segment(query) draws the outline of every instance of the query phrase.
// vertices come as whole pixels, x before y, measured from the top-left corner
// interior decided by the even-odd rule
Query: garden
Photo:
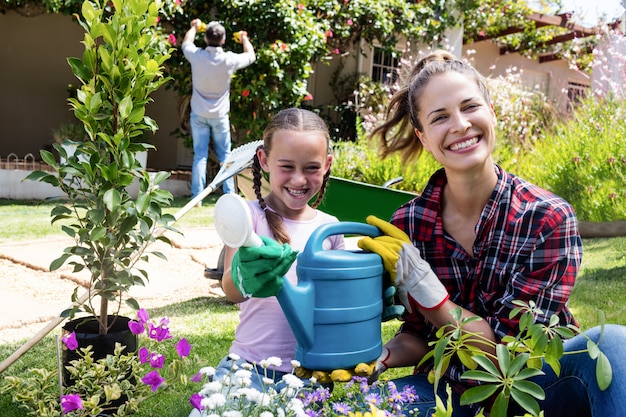
[[[144,0],[113,1],[102,8],[88,0],[81,5],[79,22],[85,30],[85,55],[67,61],[83,86],[69,104],[91,139],[80,144],[72,157],[55,147],[66,160],[58,162],[50,151],[42,151],[42,159],[52,167],[52,172],[33,172],[28,180],[47,182],[61,189],[69,199],[43,206],[37,216],[32,215],[30,202],[22,202],[23,211],[8,203],[12,214],[3,216],[0,240],[32,239],[61,233],[75,239],[75,244],[61,250],[50,270],[67,265],[90,274],[90,290],[82,296],[76,291],[67,298],[76,304],[62,314],[71,318],[81,310],[98,318],[98,335],[106,335],[110,328],[107,312],[125,313],[124,301],[132,311],[127,331],[138,337],[137,355],[118,349],[99,363],[88,348],[77,355],[84,357],[65,369],[74,383],[66,388],[59,404],[59,350],[78,350],[74,332],[62,334],[61,342],[53,335],[47,335],[4,373],[0,389],[0,414],[8,417],[21,415],[56,416],[62,411],[71,417],[115,413],[102,408],[124,398],[115,415],[157,416],[187,416],[201,389],[208,397],[206,378],[228,350],[237,321],[237,308],[221,297],[200,296],[149,310],[141,309],[136,299],[121,300],[131,286],[147,284],[148,272],[137,267],[137,261],[165,257],[150,245],[171,242],[161,231],[176,233],[186,220],[177,221],[177,210],[185,205],[157,186],[168,176],[165,172],[151,179],[136,159],[136,154],[152,146],[141,141],[144,133],[158,128],[155,121],[144,115],[151,93],[174,78],[180,87],[187,75],[169,61],[175,54],[164,23],[174,24],[181,4],[152,3]],[[626,220],[626,130],[623,121],[626,111],[624,96],[608,94],[601,98],[591,94],[573,102],[569,115],[560,118],[542,94],[525,89],[516,73],[502,79],[491,79],[494,105],[499,121],[496,160],[505,168],[552,191],[572,203],[581,221],[621,224]],[[626,237],[584,238],[584,262],[569,303],[583,330],[602,323],[624,324],[626,269]],[[368,141],[368,132],[379,117],[390,91],[382,89],[374,98],[362,87],[364,107],[350,109],[357,121],[354,141],[335,141],[333,175],[373,184],[403,177],[394,187],[418,193],[437,166],[428,156],[408,165],[395,158],[380,159],[376,145]],[[262,58],[257,79],[269,81],[252,92],[243,79],[234,79],[234,89],[243,92],[235,101],[234,124],[258,131],[266,117],[282,105],[301,105],[306,96],[303,82],[309,70],[307,65],[285,64],[285,48],[274,40],[266,63],[281,63],[264,67]],[[383,24],[391,24],[385,9],[371,8],[382,17],[379,26],[368,27],[367,21],[338,24],[332,17],[343,13],[373,17],[353,8],[355,2],[345,2],[346,10],[322,1],[317,7],[328,20],[317,20],[312,12],[303,7],[291,7],[289,17],[296,26],[306,20],[311,26],[285,29],[306,54],[297,57],[303,64],[326,54],[327,41],[339,52],[355,33],[353,26],[362,28],[357,38],[369,40],[390,32]],[[372,401],[366,384],[338,384],[333,394],[319,392],[322,407],[335,404],[336,408],[319,410],[320,403],[304,397],[299,409],[286,400],[292,416],[307,408],[314,415],[374,415],[397,399],[411,394],[390,392]],[[537,335],[537,327],[532,323],[533,305],[520,305],[518,310],[527,326],[512,344],[521,358],[559,359],[553,340],[571,336],[575,330],[554,326],[539,329],[539,334],[551,334],[550,342]],[[258,399],[249,394],[238,406],[243,414],[225,412],[221,415],[269,416],[274,405],[283,404],[278,393]],[[411,27],[408,17],[399,33],[409,36],[436,37],[441,29]],[[610,383],[601,351],[592,343],[588,350],[598,358],[600,386]],[[382,324],[382,341],[390,340],[399,324],[395,319]],[[377,401],[356,413],[347,411],[356,395],[356,402]],[[2,358],[12,355],[20,343],[0,344]],[[525,408],[535,416],[542,413],[534,407],[534,399],[523,396]],[[450,10],[438,10],[443,25],[454,19]],[[389,378],[410,373],[410,369],[392,369],[384,375]],[[136,179],[139,183],[138,197],[131,196],[126,188]],[[214,198],[200,209],[209,220],[214,203]],[[273,358],[260,365],[270,373]],[[249,8],[250,19],[265,15]],[[31,404],[32,409],[22,409],[15,403]],[[40,223],[52,217],[52,225],[44,227]],[[268,84],[279,79],[283,88]],[[470,354],[469,363],[481,361]],[[439,416],[448,415],[443,404]],[[333,27],[330,36],[323,24]],[[170,19],[160,25],[161,15]]]

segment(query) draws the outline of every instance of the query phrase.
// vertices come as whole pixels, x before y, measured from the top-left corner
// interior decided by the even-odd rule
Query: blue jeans
[[[190,117],[190,121],[193,143],[194,156],[192,168],[191,188],[192,198],[201,193],[206,188],[206,169],[209,150],[209,145],[211,138],[220,164],[226,160],[231,152],[231,138],[229,117],[225,117],[218,119],[209,119],[199,116],[192,112]],[[231,193],[235,192],[233,178],[232,177],[223,182],[222,188],[224,193]]]
[[[549,366],[544,364],[544,375],[531,379],[543,388],[546,396],[545,400],[538,402],[546,417],[598,417],[623,415],[626,405],[626,356],[623,352],[626,341],[626,326],[606,325],[599,345],[600,349],[607,357],[612,366],[613,380],[607,390],[601,391],[597,385],[595,372],[596,362],[590,358],[587,352],[564,355],[561,359],[561,370],[558,378]],[[420,399],[412,405],[412,409],[418,409],[420,416],[430,416],[435,406],[433,387],[428,381],[426,374],[417,374],[394,380],[399,390],[406,385],[413,385]],[[582,334],[564,342],[564,352],[573,352],[586,349],[587,340]],[[459,397],[453,393],[453,417],[475,416],[474,411],[469,408],[459,406]],[[586,336],[596,342],[600,336],[600,327],[595,327],[585,332]],[[509,416],[524,415],[520,408],[509,406]],[[445,382],[441,381],[439,389],[439,396],[446,401]]]

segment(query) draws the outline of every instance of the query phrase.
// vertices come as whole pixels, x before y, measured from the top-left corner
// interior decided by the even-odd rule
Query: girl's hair
[[[316,114],[310,111],[298,108],[289,108],[280,111],[275,115],[266,127],[263,134],[263,145],[261,145],[268,156],[271,153],[273,136],[276,131],[280,130],[321,133],[326,139],[327,149],[327,153],[330,153],[330,136],[328,128],[323,119]],[[269,209],[262,195],[261,188],[263,176],[260,164],[258,158],[255,153],[252,167],[253,173],[253,187],[261,208],[264,210],[269,227],[276,241],[280,243],[290,243],[290,238],[283,226],[282,217],[275,212]],[[325,174],[322,185],[312,206],[313,208],[317,208],[322,201],[330,174],[330,166],[328,170]]]
[[[386,114],[386,121],[381,125],[375,128],[371,135],[372,137],[379,136],[381,140],[382,156],[385,157],[396,151],[400,152],[404,163],[416,158],[421,154],[423,147],[413,130],[423,131],[423,126],[419,120],[420,100],[423,90],[433,76],[440,75],[453,71],[466,75],[474,80],[487,103],[491,103],[489,91],[483,77],[470,65],[458,59],[449,52],[441,50],[433,52],[419,60],[412,69],[405,85],[392,96]]]

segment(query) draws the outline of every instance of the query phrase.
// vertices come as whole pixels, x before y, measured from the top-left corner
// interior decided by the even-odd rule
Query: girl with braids
[[[444,167],[434,173],[420,195],[396,210],[389,223],[371,216],[367,222],[378,226],[386,236],[374,238],[364,237],[359,242],[360,247],[380,254],[406,310],[399,331],[384,347],[370,381],[390,367],[416,366],[433,347],[429,342],[435,340],[438,329],[454,321],[451,311],[461,308],[464,318],[480,317],[463,328],[497,343],[505,337],[518,334],[519,317],[509,317],[516,300],[536,303],[536,321],[547,326],[554,315],[562,326],[577,325],[567,304],[582,260],[582,244],[573,207],[563,199],[504,170],[493,161],[492,154],[496,140],[496,117],[484,79],[475,69],[445,51],[431,53],[417,63],[406,86],[392,98],[385,122],[373,133],[382,139],[383,153],[401,152],[405,163],[426,150]],[[538,402],[547,417],[608,416],[623,415],[626,408],[626,359],[620,351],[626,343],[626,327],[607,324],[603,330],[593,328],[564,342],[564,351],[571,353],[562,357],[560,376],[544,363],[542,375],[531,379],[545,391],[545,400]],[[437,395],[447,403],[446,384],[452,386],[453,416],[474,416],[481,405],[460,406],[460,396],[473,382],[461,377],[465,370],[461,363],[452,361],[438,387]],[[420,415],[430,416],[435,406],[433,386],[428,380],[430,362],[411,375],[394,380],[399,390],[406,385],[414,386],[419,398],[413,405]],[[586,353],[574,353],[586,349],[586,337],[596,341],[611,363],[613,379],[607,390],[598,388],[595,372],[596,362]],[[509,408],[509,415],[524,415],[524,410]],[[483,344],[476,344],[476,348],[496,352]]]
[[[270,357],[279,357],[282,363],[272,376],[278,382],[284,373],[293,371],[291,362],[295,354],[296,340],[275,296],[281,287],[283,276],[296,285],[295,252],[287,249],[302,250],[312,232],[323,223],[338,222],[337,218],[316,209],[323,197],[330,171],[332,159],[328,129],[324,121],[313,112],[296,108],[288,108],[277,113],[268,124],[263,135],[263,145],[257,151],[253,166],[256,201],[248,201],[255,231],[264,241],[268,250],[279,248],[280,255],[263,265],[251,261],[249,267],[256,270],[254,279],[262,282],[253,283],[248,287],[256,289],[243,291],[253,293],[243,295],[239,284],[234,282],[231,268],[225,269],[222,280],[222,286],[227,298],[240,305],[240,320],[229,352],[238,356],[237,362],[257,363]],[[235,255],[248,249],[242,248],[238,250],[226,247],[224,265],[241,265],[242,273],[246,267],[243,253],[239,261]],[[324,249],[344,249],[344,238],[340,235],[330,237],[323,242]],[[261,190],[262,171],[269,174],[270,192],[263,197]],[[219,364],[218,372],[230,372],[233,360],[230,355]],[[268,272],[260,275],[259,269]],[[309,204],[316,194],[316,200]]]

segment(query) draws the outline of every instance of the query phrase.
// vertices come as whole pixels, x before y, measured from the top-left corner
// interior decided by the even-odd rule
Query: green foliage
[[[123,296],[132,285],[145,285],[148,273],[134,268],[136,261],[147,258],[149,245],[157,239],[168,241],[155,232],[175,221],[172,215],[162,213],[162,208],[170,204],[173,195],[157,186],[170,175],[163,172],[151,178],[136,159],[136,153],[154,147],[141,141],[146,131],[155,131],[158,125],[145,114],[145,107],[151,100],[150,96],[167,81],[162,68],[169,55],[165,35],[156,27],[163,4],[146,0],[117,0],[104,4],[88,0],[83,3],[79,23],[85,31],[83,43],[85,48],[82,58],[69,58],[68,62],[81,84],[75,96],[68,99],[76,117],[82,122],[90,139],[79,144],[73,156],[69,157],[59,144],[54,145],[61,158],[61,162],[56,161],[52,153],[44,150],[40,156],[55,172],[35,171],[26,178],[48,183],[60,189],[66,196],[51,212],[53,224],[61,221],[63,231],[75,240],[75,245],[66,248],[61,256],[52,263],[50,269],[55,270],[69,260],[75,271],[87,270],[91,278],[91,288],[84,309],[101,319],[101,332],[107,332],[108,301],[113,301],[120,305]],[[83,302],[75,292],[71,299],[78,304],[66,314],[73,316]],[[100,296],[100,305],[97,309],[92,303],[96,296]],[[132,307],[138,308],[136,300],[126,299]],[[135,197],[131,190],[135,185],[138,189]],[[163,257],[159,252],[151,253]]]
[[[392,188],[413,192],[421,191],[430,177],[441,166],[428,154],[423,154],[417,162],[409,164],[402,164],[400,155],[392,155],[382,160],[375,145],[363,137],[355,142],[339,142],[333,144],[333,152],[334,156],[331,175],[376,185],[382,185],[386,182],[401,177],[401,182],[395,184]]]
[[[580,220],[593,221],[607,221],[626,220],[626,139],[626,125],[622,122],[626,116],[626,100],[610,96],[601,99],[591,96],[579,103],[570,119],[558,124],[552,132],[547,132],[541,140],[536,142],[532,149],[520,158],[518,169],[521,175],[564,198],[573,205]]]
[[[453,358],[457,358],[468,370],[463,373],[462,378],[482,382],[482,384],[468,389],[461,395],[460,405],[476,404],[491,398],[495,398],[488,414],[493,417],[506,417],[512,400],[533,416],[541,416],[541,411],[537,401],[546,398],[543,388],[528,379],[544,374],[541,369],[544,361],[558,376],[560,372],[560,359],[566,354],[563,349],[563,341],[579,334],[585,335],[576,326],[559,326],[559,318],[555,315],[550,318],[548,323],[535,322],[535,318],[544,315],[534,304],[515,301],[516,308],[511,311],[510,319],[519,319],[519,331],[516,335],[503,337],[502,343],[496,343],[478,334],[466,331],[463,327],[474,320],[483,320],[476,316],[464,318],[460,307],[451,312],[455,321],[446,327],[441,327],[437,332],[437,339],[433,344],[433,348],[424,356],[421,363],[434,359],[434,377],[435,391],[438,384]],[[596,362],[597,383],[601,390],[607,389],[612,379],[611,365],[598,345],[588,338],[585,352]],[[580,350],[570,354],[581,354]]]

